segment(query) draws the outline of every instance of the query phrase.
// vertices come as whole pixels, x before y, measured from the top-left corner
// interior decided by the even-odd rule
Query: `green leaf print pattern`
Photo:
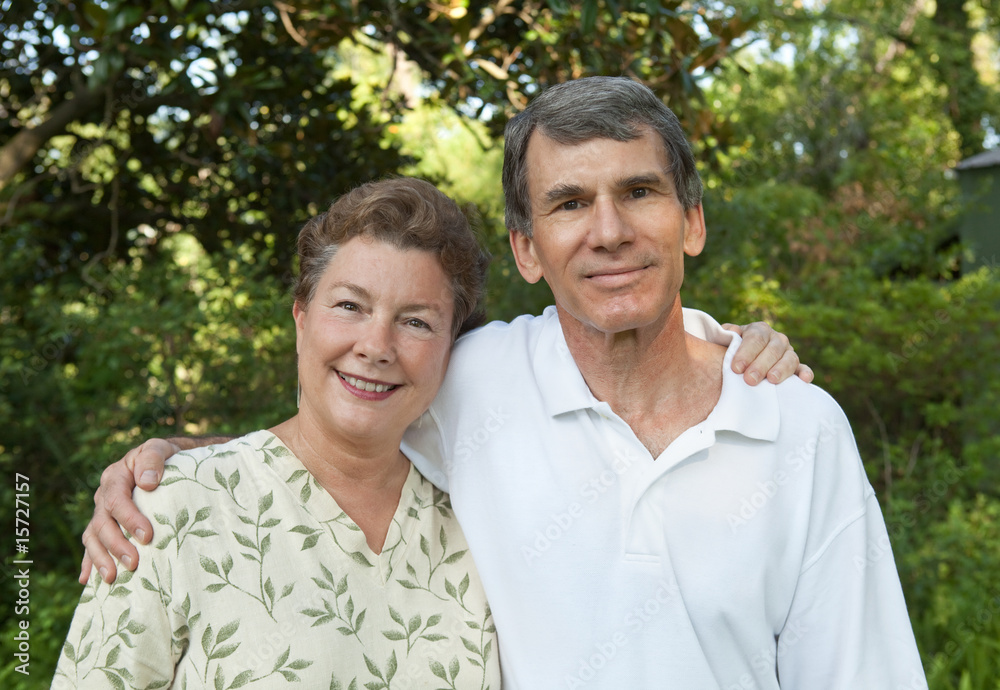
[[[227,553],[220,564],[205,556],[200,558],[201,568],[210,575],[220,578],[222,582],[210,584],[205,589],[210,592],[217,592],[227,586],[231,586],[263,604],[269,616],[274,621],[273,609],[276,603],[291,594],[294,588],[294,583],[286,584],[277,600],[271,577],[264,578],[265,565],[264,561],[271,548],[271,534],[261,535],[263,530],[277,527],[282,520],[275,518],[262,519],[273,504],[273,491],[258,499],[256,520],[242,514],[237,517],[240,521],[254,528],[254,534],[250,536],[233,531],[232,535],[238,544],[246,549],[240,555],[247,560],[255,563],[259,576],[259,591],[251,592],[234,583],[230,578],[233,562],[232,556]]]
[[[442,565],[451,565],[458,562],[466,553],[467,549],[457,551],[449,555],[447,534],[442,526],[438,535],[438,544],[441,552],[436,556],[432,556],[432,549],[429,541],[424,535],[420,535],[420,550],[426,558],[426,567],[420,562],[421,572],[427,572],[426,577],[422,577],[415,566],[408,559],[406,563],[406,569],[411,578],[398,580],[399,584],[408,589],[420,589],[431,593],[443,601],[447,599],[431,589],[431,582],[435,574]]]
[[[421,639],[433,642],[445,639],[445,636],[434,632],[430,632],[430,629],[440,623],[442,617],[439,613],[428,617],[426,622],[422,623],[422,618],[420,614],[412,616],[407,623],[403,618],[393,607],[389,605],[388,610],[393,621],[399,625],[399,630],[394,629],[381,632],[388,639],[394,641],[406,640],[407,644],[407,655],[411,650],[414,644]]]
[[[166,466],[164,485],[176,487],[151,496],[156,536],[153,546],[142,547],[137,573],[120,568],[118,580],[109,587],[96,576],[84,591],[52,687],[175,688],[271,688],[290,683],[333,690],[403,690],[438,687],[452,690],[499,689],[499,671],[494,652],[495,630],[465,542],[453,519],[449,498],[412,470],[381,554],[365,549],[363,533],[272,433],[258,432],[228,444],[178,456]]]
[[[312,577],[313,582],[322,590],[333,592],[334,596],[334,604],[332,608],[327,597],[322,599],[323,609],[308,608],[301,611],[304,615],[317,619],[312,623],[313,627],[339,620],[341,625],[336,628],[341,634],[354,637],[364,644],[358,634],[363,624],[367,608],[354,615],[354,603],[352,598],[348,596],[342,613],[339,600],[348,590],[347,578],[346,574],[340,581],[335,582],[332,573],[321,562],[320,567],[323,574],[323,579]]]
[[[161,525],[170,528],[170,533],[156,544],[156,548],[163,549],[173,541],[176,545],[176,552],[179,553],[184,541],[188,536],[207,537],[218,534],[211,530],[202,528],[194,529],[197,524],[208,520],[211,514],[211,508],[207,506],[196,511],[193,521],[191,520],[187,508],[180,508],[173,521],[167,516],[159,513],[154,515],[155,521]]]

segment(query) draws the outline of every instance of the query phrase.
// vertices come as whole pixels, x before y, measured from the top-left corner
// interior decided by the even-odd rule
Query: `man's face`
[[[704,245],[705,228],[701,205],[685,211],[676,193],[661,140],[651,129],[629,143],[597,138],[578,144],[560,144],[536,131],[530,140],[526,158],[534,237],[511,233],[511,243],[520,272],[529,283],[545,278],[563,315],[576,322],[564,325],[613,334],[663,323],[672,307],[679,304],[679,290],[683,280],[683,256],[699,254]]]

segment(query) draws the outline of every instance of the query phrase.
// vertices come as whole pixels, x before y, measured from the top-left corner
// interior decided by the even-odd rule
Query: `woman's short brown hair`
[[[392,178],[367,183],[339,197],[327,211],[309,220],[300,231],[297,244],[301,271],[294,289],[295,300],[304,306],[310,303],[323,274],[340,245],[355,237],[376,239],[402,249],[417,249],[435,253],[450,282],[454,300],[453,338],[479,325],[485,320],[482,306],[489,255],[480,245],[466,215],[456,203],[428,182],[413,178]]]

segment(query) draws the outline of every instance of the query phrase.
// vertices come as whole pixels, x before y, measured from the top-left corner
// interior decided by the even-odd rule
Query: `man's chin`
[[[600,309],[595,309],[596,304],[589,304],[584,308],[569,311],[558,304],[561,322],[570,319],[575,322],[585,331],[606,336],[622,335],[651,328],[662,327],[671,312],[670,308],[664,308],[662,304],[654,305],[643,305],[632,302],[624,303],[609,299],[602,304]]]
[[[591,314],[585,319],[576,319],[591,330],[609,336],[622,334],[643,329],[655,324],[659,320],[649,315],[641,313],[637,310],[622,310],[620,311],[606,312],[598,314]]]

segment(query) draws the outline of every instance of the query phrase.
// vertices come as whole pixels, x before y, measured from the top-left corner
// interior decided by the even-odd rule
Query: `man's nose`
[[[589,234],[589,244],[592,249],[603,249],[609,251],[616,251],[623,245],[633,241],[635,233],[620,207],[613,200],[601,197],[595,201],[594,208],[593,225]]]

